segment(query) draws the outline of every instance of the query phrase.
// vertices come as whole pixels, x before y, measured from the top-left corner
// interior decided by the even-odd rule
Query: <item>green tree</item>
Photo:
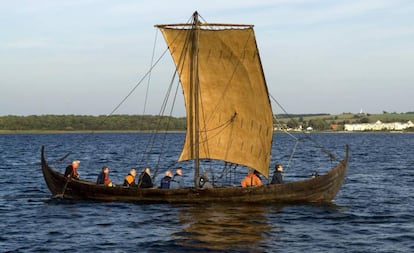
[[[314,130],[318,130],[320,131],[329,129],[330,126],[329,125],[325,120],[319,119],[313,119],[309,121],[309,126],[313,128]]]
[[[300,125],[298,121],[294,119],[291,119],[287,122],[287,126],[290,128],[296,128]]]

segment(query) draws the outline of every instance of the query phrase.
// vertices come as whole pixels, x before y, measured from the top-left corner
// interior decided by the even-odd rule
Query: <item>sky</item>
[[[166,47],[161,34],[153,25],[158,24],[187,22],[195,10],[208,22],[253,24],[269,91],[288,113],[324,113],[337,114],[347,112],[357,113],[361,111],[368,113],[397,112],[414,112],[414,1],[406,0],[248,0],[172,1],[168,0],[148,1],[126,0],[115,1],[103,0],[26,0],[14,1],[0,0],[0,115],[33,115],[56,114],[109,115],[149,71],[152,62],[158,59]],[[170,54],[164,56],[151,73],[150,79],[145,79],[128,99],[116,110],[115,114],[159,114],[162,101],[170,83],[174,70]],[[171,111],[174,116],[186,116],[181,101]],[[276,103],[272,103],[274,113],[283,113]],[[180,90],[178,100],[183,100]]]

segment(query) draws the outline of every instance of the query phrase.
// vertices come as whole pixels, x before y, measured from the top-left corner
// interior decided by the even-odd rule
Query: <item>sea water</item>
[[[285,169],[284,178],[287,182],[308,178],[314,172],[322,174],[336,164],[323,151],[322,147],[332,150],[337,160],[343,158],[346,143],[350,145],[350,161],[345,181],[339,193],[331,204],[317,205],[282,205],[232,204],[143,204],[111,202],[73,201],[52,199],[42,176],[40,165],[40,147],[45,144],[47,158],[54,168],[62,172],[71,159],[81,160],[79,171],[82,178],[95,181],[101,167],[105,165],[110,168],[110,178],[116,183],[121,183],[131,167],[149,166],[157,175],[154,181],[157,185],[165,169],[173,169],[184,140],[184,133],[159,134],[155,135],[142,133],[114,133],[84,134],[0,134],[0,252],[225,252],[414,252],[414,134],[384,133],[372,133],[350,134],[341,133],[293,135],[274,134],[271,171],[276,163],[282,163]],[[210,163],[202,167],[207,173],[213,169],[223,184],[238,184],[246,171],[241,168],[226,171],[222,164]],[[185,183],[191,186],[193,173],[190,169],[192,163],[183,163]],[[69,152],[70,156],[62,162],[57,161]]]

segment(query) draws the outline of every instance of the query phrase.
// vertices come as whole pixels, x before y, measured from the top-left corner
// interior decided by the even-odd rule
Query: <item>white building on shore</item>
[[[414,127],[413,121],[409,121],[405,123],[397,122],[388,123],[384,123],[378,120],[378,121],[374,123],[370,123],[350,124],[345,124],[344,129],[346,131],[379,131],[386,130],[397,131],[401,131],[405,129]]]

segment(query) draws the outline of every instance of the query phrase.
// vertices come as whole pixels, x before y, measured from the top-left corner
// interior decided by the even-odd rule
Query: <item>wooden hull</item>
[[[148,189],[128,188],[123,186],[109,187],[102,185],[98,185],[94,182],[82,180],[70,179],[65,178],[64,175],[50,168],[46,161],[44,153],[44,147],[42,147],[41,156],[42,171],[47,185],[53,196],[68,199],[76,199],[106,201],[117,201],[147,203],[188,203],[211,202],[257,202],[266,203],[270,202],[279,203],[303,203],[326,202],[331,202],[340,189],[344,180],[347,168],[348,158],[348,148],[347,146],[345,159],[327,173],[316,178],[296,182],[292,182],[279,185],[272,185],[268,184],[257,187],[244,188],[240,187],[221,187],[210,189],[203,189],[189,188],[169,190],[157,189],[156,188]]]

